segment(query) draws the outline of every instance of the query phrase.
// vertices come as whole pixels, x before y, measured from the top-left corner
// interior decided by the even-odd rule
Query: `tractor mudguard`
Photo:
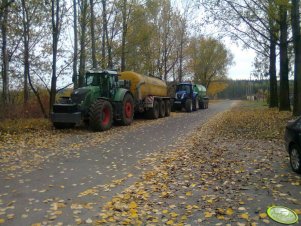
[[[119,88],[116,93],[113,99],[114,102],[122,102],[126,93],[129,93],[133,96],[130,92],[129,90],[123,88]]]

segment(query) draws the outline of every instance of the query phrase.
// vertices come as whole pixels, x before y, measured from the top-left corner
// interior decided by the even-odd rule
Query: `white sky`
[[[228,77],[232,79],[250,79],[250,75],[253,69],[253,68],[252,64],[256,55],[254,51],[250,49],[244,49],[234,44],[229,43],[228,46],[227,46],[232,53],[234,57],[234,65],[233,65],[229,68]]]

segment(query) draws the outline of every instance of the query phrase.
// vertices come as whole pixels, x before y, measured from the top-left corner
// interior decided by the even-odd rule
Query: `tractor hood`
[[[80,103],[85,102],[87,95],[94,93],[98,91],[99,93],[99,87],[97,86],[91,86],[87,87],[82,87],[74,90],[71,95],[72,102],[73,102],[77,104],[82,104]]]
[[[176,99],[183,99],[185,97],[186,93],[186,91],[177,91],[176,94]]]

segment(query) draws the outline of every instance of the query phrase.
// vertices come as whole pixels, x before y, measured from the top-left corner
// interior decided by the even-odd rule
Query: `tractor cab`
[[[102,97],[110,99],[114,97],[115,94],[118,87],[118,76],[116,71],[88,71],[86,74],[86,78],[85,83],[86,81],[86,86],[94,86],[99,87],[100,95]]]
[[[176,90],[176,99],[184,99],[186,97],[191,97],[193,92],[192,85],[191,83],[181,83],[177,85]]]

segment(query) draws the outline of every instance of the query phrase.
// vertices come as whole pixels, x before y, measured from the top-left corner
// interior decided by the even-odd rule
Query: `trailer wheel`
[[[94,131],[104,131],[110,129],[112,125],[113,117],[113,111],[111,103],[105,100],[100,100],[102,99],[98,100],[97,100],[91,105],[89,113],[89,124],[90,128]]]
[[[196,97],[193,104],[193,111],[197,111],[199,108],[199,101],[198,97]]]
[[[134,114],[134,101],[131,95],[130,94],[126,94],[124,97],[122,105],[122,109],[121,122],[122,125],[130,125],[132,123]]]
[[[165,103],[165,115],[166,117],[170,116],[171,108],[170,100],[166,100]]]
[[[199,103],[200,109],[205,109],[205,105],[204,102],[200,101]]]
[[[74,127],[75,125],[75,123],[65,123],[57,122],[53,122],[53,127],[54,125],[55,129],[70,129]]]
[[[165,103],[162,99],[159,103],[159,117],[161,118],[165,117],[166,108]]]
[[[157,119],[159,116],[159,104],[157,100],[154,100],[153,107],[154,108],[149,109],[147,112],[147,114],[148,118],[153,119]]]
[[[193,108],[192,104],[192,100],[191,99],[187,99],[185,103],[185,110],[188,112],[192,112],[192,108]]]

